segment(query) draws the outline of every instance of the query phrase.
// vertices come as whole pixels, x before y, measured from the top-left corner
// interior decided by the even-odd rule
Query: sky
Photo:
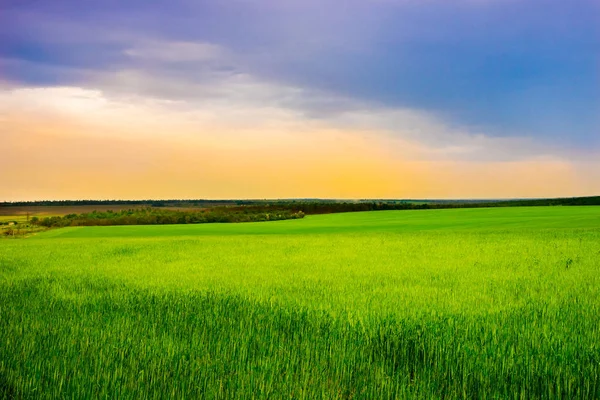
[[[242,198],[510,198],[600,195],[600,0],[155,0],[0,0],[0,201],[55,199]]]

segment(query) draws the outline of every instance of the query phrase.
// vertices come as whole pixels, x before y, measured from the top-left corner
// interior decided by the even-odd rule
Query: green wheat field
[[[600,399],[600,206],[387,211],[308,216],[300,220],[235,224],[87,227],[56,229],[26,239],[0,240],[0,398],[137,399],[179,398],[410,399],[462,398],[467,399]]]

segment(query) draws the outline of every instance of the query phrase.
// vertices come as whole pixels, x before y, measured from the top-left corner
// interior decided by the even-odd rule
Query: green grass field
[[[46,231],[26,240],[0,240],[0,397],[14,398],[410,398],[587,399],[600,397],[600,207],[587,206],[369,212],[312,216],[303,219],[262,223],[68,228]]]

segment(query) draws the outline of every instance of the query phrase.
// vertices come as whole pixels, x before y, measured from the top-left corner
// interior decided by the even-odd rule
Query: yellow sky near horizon
[[[457,149],[445,153],[413,138],[395,137],[376,129],[354,128],[307,120],[280,110],[255,110],[253,123],[245,127],[242,120],[229,121],[226,115],[173,111],[167,106],[127,106],[99,97],[90,99],[87,92],[67,92],[67,96],[53,94],[46,99],[38,93],[31,93],[40,103],[32,105],[27,99],[7,96],[0,100],[1,143],[0,168],[0,201],[39,200],[43,199],[256,198],[479,198],[548,197],[596,195],[600,192],[600,163],[592,161],[575,162],[557,157],[522,157],[518,159],[463,159],[453,155]],[[261,112],[267,113],[273,117],[261,117]]]

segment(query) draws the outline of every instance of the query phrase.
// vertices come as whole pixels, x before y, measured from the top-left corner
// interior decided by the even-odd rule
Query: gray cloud
[[[325,1],[232,1],[118,2],[114,0],[82,2],[61,0],[13,4],[0,22],[0,39],[9,44],[1,53],[6,79],[30,85],[74,85],[94,87],[123,96],[145,95],[200,104],[252,103],[258,106],[287,108],[308,118],[340,121],[352,113],[362,114],[366,110],[393,110],[419,110],[444,122],[448,131],[479,132],[499,138],[529,137],[548,146],[583,149],[600,146],[600,83],[597,76],[599,41],[597,3],[593,1],[562,2],[557,0],[509,1],[350,1],[342,3]],[[456,135],[436,136],[432,141],[455,140]],[[374,126],[390,124],[369,119]]]

